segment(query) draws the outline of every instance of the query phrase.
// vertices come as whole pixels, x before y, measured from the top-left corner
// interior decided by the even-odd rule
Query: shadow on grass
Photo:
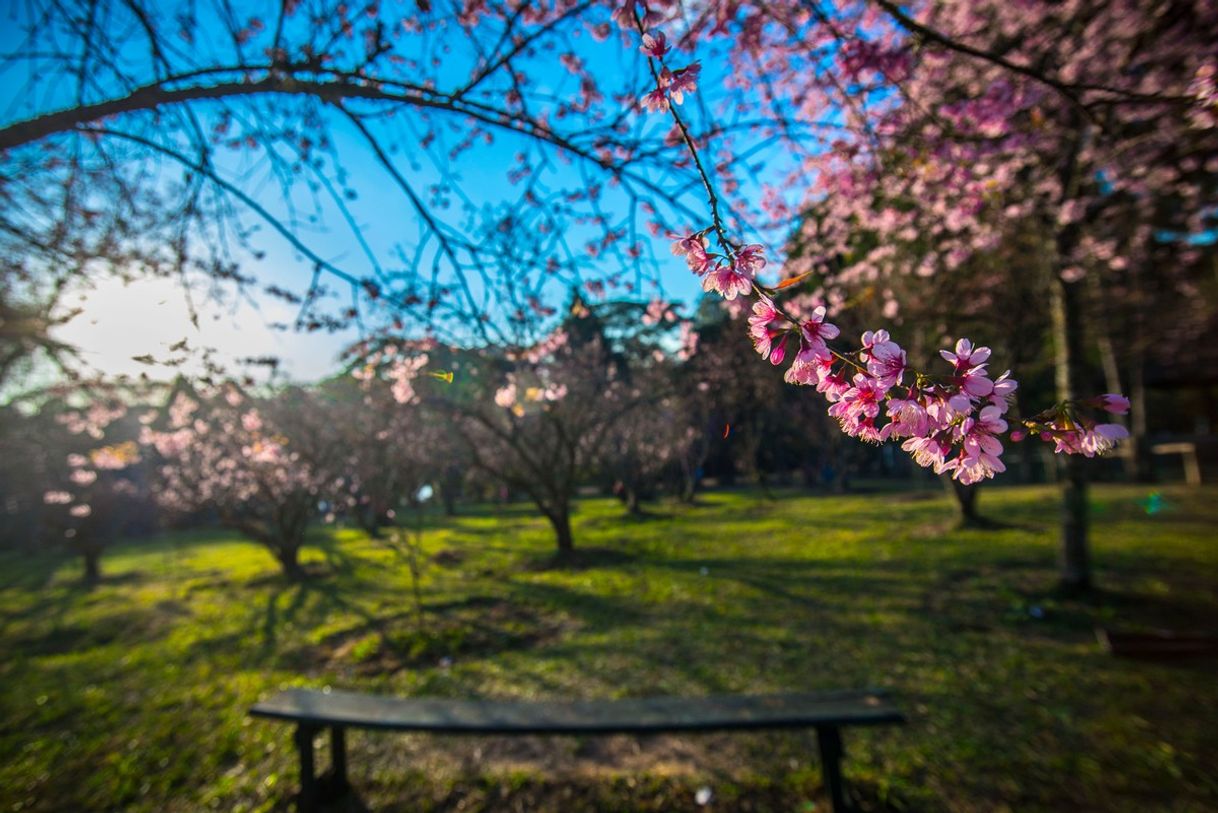
[[[1038,532],[1042,527],[1026,523],[995,519],[989,516],[980,515],[969,518],[957,519],[951,529],[961,531],[989,531],[1016,530],[1028,532]]]
[[[610,568],[628,564],[637,560],[637,556],[624,550],[601,547],[585,547],[567,551],[562,551],[551,553],[524,561],[523,566],[525,570],[534,572],[557,571],[576,571],[600,568]]]
[[[790,558],[763,559],[736,557],[683,559],[659,558],[646,560],[649,567],[710,579],[731,580],[753,588],[768,598],[772,597],[812,608],[828,608],[849,597],[868,595],[874,598],[905,598],[916,594],[921,587],[916,573],[912,573],[899,562],[870,562],[866,568],[845,568],[831,560],[821,562]]]
[[[647,617],[647,613],[640,609],[639,605],[628,596],[612,598],[554,584],[527,582],[515,582],[510,587],[513,599],[551,609],[560,609],[577,617],[591,627],[603,629],[624,625],[634,625]]]

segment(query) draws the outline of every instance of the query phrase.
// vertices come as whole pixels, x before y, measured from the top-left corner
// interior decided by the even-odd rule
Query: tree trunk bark
[[[1091,587],[1091,573],[1088,540],[1088,506],[1086,472],[1083,460],[1079,455],[1058,455],[1058,464],[1063,495],[1060,560],[1060,585],[1069,592],[1084,591]],[[1081,286],[1079,282],[1067,282],[1056,272],[1052,281],[1052,321],[1057,397],[1060,402],[1075,399],[1081,371],[1083,340]]]
[[[1122,385],[1116,348],[1107,327],[1102,322],[1106,318],[1102,312],[1096,324],[1097,340],[1107,393],[1124,393],[1128,391]],[[1122,459],[1122,466],[1128,480],[1137,480],[1139,464],[1136,443],[1130,443],[1124,451],[1125,455]],[[1119,416],[1113,416],[1113,420],[1132,430],[1128,420]]]
[[[460,469],[453,467],[447,467],[445,472],[440,491],[443,508],[445,516],[452,517],[457,516],[457,498],[461,488],[462,478]]]
[[[547,513],[547,517],[551,523],[555,533],[558,552],[563,555],[569,554],[574,551],[574,541],[570,523],[569,510],[564,507]]]
[[[293,580],[298,580],[304,577],[304,572],[299,562],[299,545],[285,543],[277,547],[274,552],[284,575]]]
[[[625,490],[625,503],[628,514],[635,516],[639,515],[640,511],[640,500],[637,488],[627,486]]]
[[[1145,380],[1145,357],[1138,338],[1135,348],[1132,353],[1130,377],[1130,395],[1131,406],[1129,418],[1130,442],[1130,452],[1133,462],[1133,473],[1137,482],[1146,483],[1153,482],[1154,476],[1148,428],[1147,403]]]
[[[87,549],[82,552],[83,566],[83,581],[85,585],[92,586],[98,584],[101,579],[101,572],[100,565],[101,551],[94,549]]]
[[[688,458],[682,460],[681,473],[681,485],[679,499],[685,503],[693,503],[696,496],[697,486],[697,469]]]
[[[384,537],[381,531],[382,523],[382,513],[369,506],[365,506],[358,513],[361,527],[371,539],[378,540]]]
[[[958,509],[960,525],[964,527],[974,527],[983,525],[984,521],[978,511],[979,486],[973,485],[964,485],[947,475],[942,475],[945,485],[954,498]]]

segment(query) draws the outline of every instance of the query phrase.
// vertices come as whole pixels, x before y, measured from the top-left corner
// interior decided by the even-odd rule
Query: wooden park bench
[[[253,706],[250,714],[296,724],[295,741],[299,754],[301,785],[298,808],[303,813],[315,811],[321,797],[339,797],[348,789],[345,729],[351,728],[475,735],[599,735],[809,728],[816,728],[825,785],[836,813],[848,810],[840,763],[843,753],[840,729],[850,726],[902,723],[905,719],[880,689],[807,694],[539,702],[382,697],[348,692],[289,689]],[[315,774],[314,739],[323,728],[331,729],[331,771],[321,780]]]

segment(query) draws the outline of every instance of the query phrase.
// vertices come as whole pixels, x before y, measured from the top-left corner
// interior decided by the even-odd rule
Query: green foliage
[[[873,810],[1198,810],[1218,808],[1218,782],[1209,765],[1218,743],[1212,660],[1171,664],[1113,659],[1095,644],[1093,626],[1206,628],[1218,614],[1218,550],[1211,544],[1218,492],[1165,489],[1159,512],[1146,513],[1146,489],[1101,486],[1093,495],[1098,593],[1086,600],[1055,595],[1055,496],[1046,488],[987,489],[985,511],[1011,524],[1002,530],[951,530],[949,507],[937,489],[845,498],[717,492],[694,507],[667,505],[646,519],[624,520],[614,500],[585,500],[574,522],[583,547],[572,561],[554,562],[549,528],[522,506],[429,520],[423,543],[424,626],[416,625],[408,569],[390,549],[353,531],[316,531],[302,557],[311,577],[297,584],[283,579],[264,549],[221,532],[186,534],[116,547],[99,588],[84,590],[72,560],[11,554],[0,557],[0,810],[283,810],[296,786],[288,729],[244,716],[251,703],[285,685],[307,685],[447,696],[597,697],[814,690],[882,684],[897,690],[911,723],[904,728],[848,733],[846,769]],[[825,810],[810,732],[647,739],[504,740],[353,734],[350,744],[353,782],[372,809],[505,810]],[[704,784],[715,791],[711,806],[698,809],[693,794]]]

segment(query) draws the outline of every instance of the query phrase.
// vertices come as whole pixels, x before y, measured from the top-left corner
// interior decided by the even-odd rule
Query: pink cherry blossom
[[[779,313],[772,300],[764,296],[759,296],[752,308],[752,314],[748,317],[749,334],[753,342],[754,347],[763,358],[769,358],[772,348],[772,339],[781,331],[774,326],[779,320]]]
[[[660,323],[667,316],[671,313],[668,304],[660,299],[655,299],[650,302],[647,307],[641,320],[644,325],[653,326]]]
[[[1118,424],[1107,423],[1096,425],[1086,432],[1081,444],[1083,452],[1086,456],[1100,455],[1115,447],[1118,441],[1129,438],[1129,432],[1127,428]]]
[[[819,357],[830,355],[826,341],[837,338],[840,334],[840,330],[834,325],[825,321],[827,310],[824,306],[817,306],[807,320],[800,324],[801,340],[801,355]]]
[[[890,398],[886,403],[886,412],[891,421],[884,426],[884,439],[897,439],[926,434],[930,426],[930,420],[926,409],[920,401],[914,398]]]
[[[989,347],[982,347],[974,348],[971,342],[966,337],[957,341],[954,352],[945,350],[940,350],[940,355],[955,366],[957,371],[962,373],[986,362],[991,353]]]
[[[909,452],[917,464],[925,468],[932,468],[936,474],[944,473],[946,462],[946,456],[951,450],[951,444],[940,435],[935,435],[911,437],[902,443],[902,447],[905,451]]]
[[[1117,441],[1127,438],[1129,434],[1126,428],[1117,424],[1095,424],[1089,427],[1080,427],[1049,432],[1051,439],[1055,441],[1056,449],[1058,453],[1080,454],[1086,457],[1093,457],[1104,454],[1116,445]]]
[[[1130,403],[1129,399],[1119,394],[1105,394],[1095,399],[1095,406],[1108,412],[1115,414],[1128,414],[1130,407]]]
[[[495,404],[505,409],[509,409],[516,403],[517,397],[515,384],[510,382],[497,390],[494,397]]]
[[[80,468],[73,471],[69,476],[72,483],[79,486],[88,486],[97,480],[97,472],[92,470]]]
[[[737,251],[734,263],[739,271],[753,277],[765,267],[766,263],[763,247],[759,244],[748,244]]]
[[[733,300],[739,295],[746,295],[751,292],[753,283],[751,274],[739,269],[734,265],[720,265],[712,270],[703,277],[703,290],[717,292],[725,299],[729,301]]]
[[[642,45],[639,50],[651,58],[661,59],[670,51],[666,36],[663,32],[656,32],[642,34]]]
[[[895,343],[886,339],[873,345],[866,354],[868,358],[867,363],[868,372],[882,382],[886,390],[901,383],[907,366],[906,352]]]
[[[669,105],[668,97],[663,88],[656,88],[640,97],[640,102],[643,108],[649,112],[662,112],[668,109]]]
[[[711,259],[706,250],[705,238],[700,233],[677,239],[671,246],[671,250],[674,255],[685,257],[687,264],[692,272],[700,276],[704,274],[710,269]]]
[[[850,435],[870,440],[879,440],[879,430],[875,429],[874,420],[880,413],[882,403],[887,391],[879,382],[867,375],[857,374],[854,378],[852,385],[840,394],[840,398],[828,408],[829,415],[838,420],[844,432]]]
[[[695,62],[685,68],[669,73],[666,68],[662,76],[662,81],[666,81],[669,95],[674,103],[681,104],[684,99],[684,94],[693,92],[697,87],[701,67],[699,62]]]

